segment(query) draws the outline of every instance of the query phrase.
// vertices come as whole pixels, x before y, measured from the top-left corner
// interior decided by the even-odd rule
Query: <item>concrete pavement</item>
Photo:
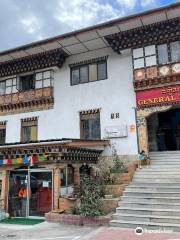
[[[100,228],[92,227],[88,227],[86,226],[82,227],[80,226],[64,225],[56,223],[51,223],[45,222],[35,225],[31,226],[4,224],[0,224],[0,240],[11,240],[9,239],[16,240],[180,240],[180,233],[166,232],[160,232],[162,233],[154,232],[147,232],[145,229],[143,235],[137,235],[134,229],[127,229],[108,227],[98,227]]]

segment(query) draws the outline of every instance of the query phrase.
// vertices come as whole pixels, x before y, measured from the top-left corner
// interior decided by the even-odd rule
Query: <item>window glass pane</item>
[[[134,49],[133,52],[133,58],[138,58],[143,57],[143,48],[136,48],[138,49]]]
[[[71,71],[73,71],[71,73],[72,83],[70,84],[75,85],[79,83],[79,68],[76,69],[72,69]]]
[[[11,85],[10,87],[6,87],[6,94],[11,94],[12,89]]]
[[[107,65],[106,62],[101,62],[103,63],[98,63],[98,80],[102,80],[107,78],[107,68],[106,70]]]
[[[80,69],[80,81],[81,83],[85,83],[88,82],[88,66],[81,66]]]
[[[29,127],[31,128],[31,140],[33,141],[37,140],[37,126],[33,126]]]
[[[14,78],[13,81],[13,85],[16,86],[16,78]]]
[[[46,78],[50,78],[50,71],[47,71],[43,73],[45,75],[42,77]]]
[[[25,126],[27,127],[22,127],[22,141],[25,142],[32,140],[31,139],[31,133],[30,129],[31,131],[30,126]]]
[[[61,186],[66,186],[66,167],[65,169],[61,169],[60,175],[61,181]]]
[[[156,60],[156,56],[149,56],[151,57],[147,57],[145,58],[146,64],[146,66],[152,66],[157,64]]]
[[[168,51],[167,44],[161,44],[163,45],[159,45],[157,46],[158,50],[158,60],[159,64],[164,64],[168,62]]]
[[[134,69],[143,68],[144,66],[144,58],[142,58],[134,60]]]
[[[20,83],[20,90],[27,90],[34,89],[34,75],[32,74],[28,75],[22,76],[19,77]]]
[[[145,47],[145,56],[153,55],[156,54],[155,45],[153,45]]]
[[[73,185],[74,183],[74,168],[71,166],[70,165],[67,169],[68,178],[67,179],[67,185]]]
[[[97,64],[90,64],[89,67],[89,81],[96,81],[97,79]]]
[[[5,81],[1,81],[3,82],[0,82],[0,95],[4,95],[5,93]]]
[[[88,116],[86,116],[86,120],[81,120],[81,125],[82,133],[81,137],[84,139],[100,139],[100,117],[99,112],[98,114],[94,114],[94,118],[90,117],[88,120]]]
[[[175,61],[180,61],[180,41],[178,41],[170,43],[171,56],[171,60],[174,62]]]
[[[12,79],[8,79],[7,81],[6,79],[6,86],[12,86]]]
[[[43,81],[43,87],[49,87],[51,84],[50,79],[47,79]]]
[[[38,81],[36,81],[35,86],[37,88],[42,88],[42,80]]]
[[[6,133],[6,129],[0,129],[0,144],[4,144],[5,142]]]
[[[36,73],[36,80],[41,80],[42,78],[42,73]]]
[[[13,85],[12,89],[12,93],[16,93],[18,91],[15,85],[14,87]]]

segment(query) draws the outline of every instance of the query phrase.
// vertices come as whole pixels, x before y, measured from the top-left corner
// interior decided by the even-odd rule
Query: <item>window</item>
[[[33,118],[35,119],[23,119],[21,123],[21,141],[24,142],[36,141],[37,139],[37,118]]]
[[[180,61],[180,41],[178,41],[170,43],[170,47],[171,57],[171,61],[173,62]]]
[[[73,192],[74,180],[74,168],[70,165],[69,165],[63,169],[61,169],[60,177],[61,179],[61,187],[60,192],[61,190],[61,196],[64,196],[72,193]]]
[[[5,93],[6,86],[6,82],[5,81],[1,81],[0,84],[0,95],[4,95]]]
[[[80,119],[81,137],[83,139],[99,139],[101,138],[100,127],[100,113],[94,113],[90,114],[82,114],[80,115]]]
[[[107,61],[102,61],[94,63],[79,66],[73,67],[71,69],[71,85],[75,85],[83,83],[91,82],[94,81],[107,79]]]
[[[0,144],[5,144],[6,136],[6,122],[0,122]]]
[[[161,64],[165,64],[169,62],[168,57],[168,48],[167,44],[162,44],[157,46],[158,56],[158,63]]]
[[[17,83],[16,78],[11,78],[13,79],[6,79],[6,94],[16,93],[17,91]]]
[[[36,73],[35,80],[36,80],[35,83],[35,88],[41,88],[48,87],[52,86],[52,70],[47,70],[49,71],[40,72]]]
[[[156,50],[155,45],[150,45],[152,46],[147,46],[143,48],[134,49],[133,52],[133,57],[134,69],[142,68],[152,66],[157,64],[156,59]]]
[[[35,83],[34,85],[35,81],[34,82],[35,78],[34,74],[28,74],[30,75],[19,76],[19,90],[23,91],[30,90],[35,88]]]

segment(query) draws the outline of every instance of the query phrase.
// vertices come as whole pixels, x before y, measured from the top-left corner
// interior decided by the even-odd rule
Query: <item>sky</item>
[[[0,0],[0,51],[9,49],[39,40],[51,37],[72,31],[81,28],[89,26],[127,15],[166,5],[172,3],[179,2],[180,0]]]

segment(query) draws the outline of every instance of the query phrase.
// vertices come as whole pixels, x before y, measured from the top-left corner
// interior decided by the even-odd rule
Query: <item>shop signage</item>
[[[180,102],[180,85],[172,85],[174,86],[163,87],[152,89],[141,91],[137,92],[136,94],[137,106],[140,108],[148,106],[153,106],[164,105],[173,103]]]

